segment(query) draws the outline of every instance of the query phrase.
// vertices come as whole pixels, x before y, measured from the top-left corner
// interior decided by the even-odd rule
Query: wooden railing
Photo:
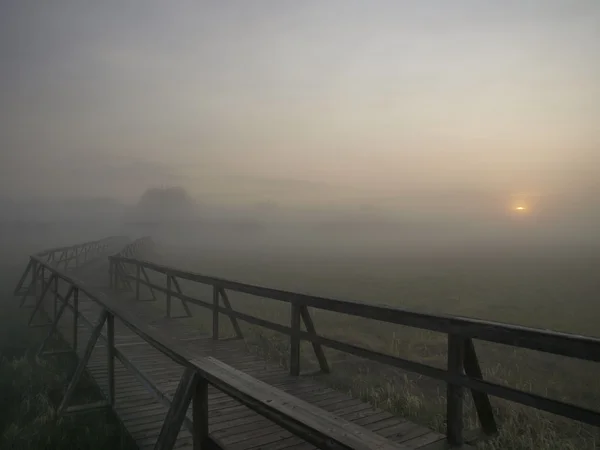
[[[119,302],[86,285],[83,281],[47,262],[44,258],[34,255],[31,260],[34,267],[41,267],[50,274],[49,281],[36,299],[35,311],[40,309],[51,286],[66,285],[68,291],[63,296],[56,289],[53,293],[61,300],[61,307],[54,315],[47,335],[38,350],[38,355],[46,355],[45,348],[53,335],[58,329],[58,324],[65,310],[73,311],[73,351],[78,352],[77,332],[79,320],[91,327],[92,332],[57,410],[57,418],[66,413],[102,410],[113,408],[115,403],[115,358],[137,377],[147,389],[155,394],[169,408],[154,448],[158,450],[171,450],[175,443],[180,429],[184,424],[192,431],[195,449],[220,448],[218,442],[210,437],[208,409],[209,403],[208,388],[209,384],[246,406],[308,442],[322,449],[345,449],[368,450],[375,448],[383,450],[402,450],[406,448],[294,397],[210,357],[199,357],[173,338],[135,318],[121,307]],[[144,375],[115,345],[115,320],[119,320],[128,328],[154,348],[185,368],[174,396],[169,398],[157,390]],[[87,405],[69,406],[96,344],[99,339],[105,340],[107,352],[108,389],[105,401]],[[100,307],[101,311],[96,322],[92,324],[79,310],[79,301],[83,295]],[[193,406],[193,421],[185,416],[191,402]],[[101,333],[106,324],[106,336]]]
[[[43,289],[47,278],[44,268],[46,265],[51,265],[57,268],[61,268],[66,271],[74,269],[98,257],[111,248],[113,248],[117,245],[123,245],[127,238],[116,236],[88,242],[69,246],[65,246],[42,251],[35,254],[35,259],[31,258],[14,291],[14,296],[21,296],[21,307],[29,295],[35,296],[36,284],[35,280],[40,281]],[[44,265],[37,264],[37,260],[44,261]],[[31,281],[26,287],[25,285],[29,276]]]
[[[150,237],[147,236],[137,239],[124,246],[117,254],[108,258],[117,257],[125,257],[142,258],[146,255],[154,250],[155,245],[153,241]],[[116,270],[121,270],[126,271],[126,268],[121,265],[117,267],[111,263],[108,270],[110,287],[112,288],[117,286],[116,282],[123,280],[128,286],[129,282],[124,278],[118,279],[117,276]]]
[[[109,257],[116,278],[113,285],[118,288],[135,286],[136,298],[139,299],[140,284],[148,286],[150,290],[165,293],[169,312],[172,298],[179,298],[182,302],[198,305],[212,311],[213,323],[212,327],[213,339],[219,339],[219,313],[228,316],[238,337],[243,337],[237,321],[240,320],[290,336],[290,373],[297,376],[300,371],[300,341],[307,341],[311,343],[322,372],[329,372],[329,366],[322,347],[326,347],[446,382],[447,389],[447,440],[452,445],[463,444],[463,393],[465,388],[470,390],[482,430],[487,435],[497,434],[497,426],[488,395],[494,396],[588,424],[600,427],[600,412],[484,380],[473,341],[475,339],[590,361],[600,362],[600,339],[454,316],[426,314],[398,308],[312,296],[237,282],[177,269],[149,261],[121,256]],[[317,334],[308,307],[328,311],[447,334],[447,368],[443,369],[346,343]],[[232,309],[226,291],[243,293],[289,304],[291,309],[291,324],[286,326]],[[213,287],[212,302],[182,294],[178,280],[188,280]],[[166,275],[166,285],[160,286],[150,281],[147,270]],[[305,323],[306,331],[301,329],[301,321]]]

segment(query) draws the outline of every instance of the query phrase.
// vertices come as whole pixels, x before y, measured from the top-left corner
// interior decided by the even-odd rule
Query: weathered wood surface
[[[445,436],[373,407],[348,395],[323,386],[315,380],[291,376],[282,368],[247,352],[243,340],[214,341],[209,335],[198,332],[187,319],[169,320],[157,310],[124,298],[123,303],[131,314],[168,333],[185,345],[188,350],[199,356],[211,356],[257,379],[364,428],[410,448],[446,449]],[[121,422],[142,449],[154,447],[167,411],[167,406],[173,398],[184,369],[142,340],[115,318],[114,325],[115,360],[114,365],[114,407]],[[209,430],[212,436],[228,449],[308,449],[314,447],[216,389],[208,387]],[[105,394],[109,398],[109,379],[107,370],[106,333],[105,329],[89,360],[88,371]],[[78,298],[78,308],[81,315],[78,325],[77,340],[86,343],[93,331],[83,323],[87,320],[95,324],[100,314],[100,308],[82,295]],[[109,280],[105,264],[98,264],[81,271],[78,275],[97,287],[105,288]],[[71,310],[65,311],[58,328],[63,338],[70,343],[73,339],[73,318]],[[192,434],[184,422],[174,448],[192,448]],[[43,309],[51,313],[54,300],[48,295]],[[192,417],[191,407],[187,413],[187,424],[191,423]],[[136,376],[131,370],[131,364],[141,372]],[[85,350],[81,344],[77,351],[82,357]]]
[[[211,286],[218,286],[223,289],[270,299],[349,315],[449,334],[454,334],[469,338],[497,343],[591,361],[600,362],[600,339],[591,337],[532,328],[471,318],[439,314],[423,313],[390,306],[315,296],[254,285],[208,276],[163,265],[155,262],[128,258],[118,258],[119,262],[132,265],[141,264],[142,268]],[[236,317],[289,335],[290,331],[288,327],[280,329],[268,323],[261,323],[248,316],[235,312]],[[165,292],[167,288],[152,284],[146,279],[153,289]],[[193,298],[185,298],[190,302],[194,302]],[[304,338],[310,338],[307,332]],[[196,299],[195,303],[203,304]],[[221,310],[225,315],[227,310]]]

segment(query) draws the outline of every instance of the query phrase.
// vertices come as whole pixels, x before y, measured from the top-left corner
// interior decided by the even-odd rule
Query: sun
[[[523,212],[527,209],[523,206],[518,206],[514,209],[517,211]]]

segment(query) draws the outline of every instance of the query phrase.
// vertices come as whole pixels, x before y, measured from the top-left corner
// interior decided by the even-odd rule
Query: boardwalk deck
[[[142,303],[123,299],[123,305],[135,316],[166,331],[198,356],[212,356],[239,370],[308,402],[409,448],[435,450],[446,448],[445,436],[376,408],[351,396],[323,386],[318,380],[291,376],[279,366],[247,352],[242,340],[213,341],[211,337],[198,331],[186,319],[166,320],[159,311]],[[139,369],[147,380],[143,382],[119,361],[115,360],[115,410],[120,421],[141,449],[153,447],[159,434],[161,425],[167,413],[167,402],[172,398],[184,369],[149,345],[117,320],[115,322],[115,345],[118,351]],[[227,449],[310,449],[314,447],[215,389],[209,387],[209,428],[212,436]],[[99,341],[86,368],[104,394],[108,396],[107,363],[106,347]],[[76,275],[91,285],[104,289],[107,295],[114,295],[107,288],[106,266],[102,263],[88,265]],[[99,307],[83,296],[79,300],[79,313],[88,321],[95,322],[100,312]],[[66,310],[59,324],[59,331],[66,342],[71,344],[73,314]],[[184,424],[179,434],[175,448],[192,448],[192,433]],[[78,329],[78,351],[80,357],[92,330],[80,322]],[[53,301],[49,295],[43,307],[50,315],[53,310]],[[187,415],[191,421],[191,407]]]

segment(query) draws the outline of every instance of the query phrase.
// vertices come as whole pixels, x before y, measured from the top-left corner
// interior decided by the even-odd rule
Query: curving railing
[[[311,343],[322,372],[329,372],[329,366],[322,347],[326,347],[443,381],[447,387],[447,440],[452,445],[461,445],[465,440],[463,429],[463,391],[470,389],[482,431],[489,436],[497,433],[497,425],[488,395],[494,396],[588,424],[600,427],[600,412],[492,382],[484,380],[473,341],[475,339],[543,352],[587,361],[600,362],[600,339],[455,316],[428,314],[393,307],[307,295],[237,282],[183,270],[140,259],[117,255],[110,257],[114,278],[112,285],[115,289],[135,284],[136,299],[139,299],[140,285],[145,285],[152,291],[163,292],[166,297],[168,317],[172,298],[179,298],[186,306],[191,303],[212,311],[212,330],[214,340],[219,338],[219,313],[229,318],[238,337],[243,337],[238,320],[290,336],[290,373],[297,376],[300,372],[300,341],[306,341]],[[443,369],[339,341],[317,334],[308,307],[441,333],[447,335],[447,367]],[[287,326],[231,309],[227,291],[247,294],[288,304],[291,310],[291,324]],[[186,295],[181,290],[178,280],[187,280],[212,287],[212,302]],[[159,285],[150,281],[147,270],[166,276],[166,285]],[[305,324],[306,332],[301,327],[301,321]]]
[[[45,265],[49,265],[66,270],[73,270],[97,258],[116,246],[123,245],[129,239],[121,236],[114,236],[78,244],[70,246],[64,246],[41,251],[35,254],[36,259],[30,258],[26,268],[18,282],[14,291],[14,296],[22,296],[21,307],[29,295],[35,295],[36,286],[38,281],[42,283],[42,290],[47,277],[44,271],[44,265],[37,264],[37,260],[43,261]],[[31,281],[26,287],[25,285],[29,276]]]
[[[115,408],[115,359],[120,360],[127,369],[139,373],[135,367],[115,345],[115,320],[119,320],[129,329],[151,346],[185,368],[173,398],[162,396],[162,400],[169,408],[154,448],[158,450],[169,450],[174,447],[180,429],[184,424],[193,432],[193,449],[206,449],[221,448],[218,442],[210,436],[208,407],[209,403],[208,388],[209,384],[256,412],[308,442],[322,449],[389,450],[406,450],[405,446],[393,442],[364,428],[360,427],[256,379],[211,357],[199,357],[173,338],[133,316],[123,308],[122,302],[86,285],[87,284],[36,254],[30,257],[32,267],[40,267],[51,276],[36,300],[34,313],[41,309],[46,295],[59,281],[68,287],[65,295],[53,292],[61,303],[60,309],[55,312],[46,337],[39,348],[38,355],[42,355],[50,339],[58,330],[58,324],[65,310],[73,311],[73,351],[78,352],[77,332],[79,321],[90,327],[92,331],[76,369],[70,380],[57,411],[57,418],[67,413],[103,410]],[[87,405],[69,406],[96,344],[100,338],[106,343],[108,387],[105,401]],[[99,306],[101,311],[97,320],[93,324],[83,316],[79,309],[79,302],[82,295]],[[185,415],[191,403],[193,408],[192,421]],[[123,272],[115,270],[116,276],[122,276]],[[106,336],[102,336],[102,330],[106,325]],[[111,260],[125,257],[112,256]]]

